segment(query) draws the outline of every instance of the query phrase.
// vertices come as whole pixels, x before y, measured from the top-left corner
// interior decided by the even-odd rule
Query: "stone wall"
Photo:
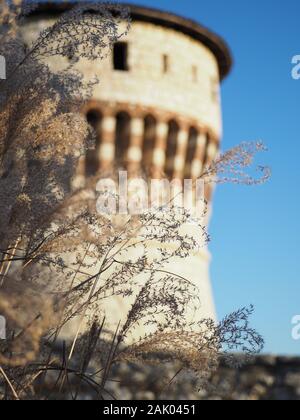
[[[154,24],[134,21],[128,35],[122,38],[122,42],[128,42],[128,59],[129,71],[113,71],[112,55],[103,60],[99,60],[93,63],[81,61],[79,68],[87,78],[97,75],[101,81],[94,91],[94,98],[105,101],[135,105],[171,112],[175,115],[194,119],[195,122],[211,129],[218,139],[221,135],[221,120],[219,90],[219,70],[217,60],[211,51],[199,42],[180,32]],[[28,43],[33,40],[36,33],[53,23],[53,19],[41,20],[36,18],[24,28],[25,37]],[[163,58],[165,54],[168,58],[168,71],[164,73],[164,68]]]
[[[205,167],[218,155],[221,132],[221,116],[219,90],[220,77],[218,61],[212,51],[202,43],[177,30],[154,23],[133,20],[130,32],[121,42],[128,42],[128,71],[114,70],[112,54],[105,59],[96,61],[92,63],[81,60],[78,65],[85,78],[89,79],[97,75],[100,81],[95,88],[92,99],[84,111],[93,121],[99,139],[97,149],[79,164],[77,180],[80,186],[84,184],[87,174],[92,165],[97,167],[94,176],[98,170],[109,169],[115,165],[136,171],[144,164],[149,165],[153,171],[151,177],[158,178],[165,174],[171,179],[198,179]],[[210,318],[215,319],[215,310],[209,276],[210,254],[204,249],[184,261],[175,259],[169,265],[171,271],[188,279],[198,287],[201,301],[201,306],[195,315],[195,319]],[[41,30],[55,22],[54,18],[49,15],[36,16],[23,28],[23,35],[26,43],[30,44]],[[116,319],[116,323],[127,314],[126,308],[132,303],[128,300],[127,304],[115,298],[116,305],[107,304],[112,316],[107,318]],[[206,199],[210,200],[213,191],[212,184],[205,186]],[[153,116],[152,129],[146,126],[146,119]],[[118,135],[118,121],[123,129],[124,136]],[[51,66],[56,67],[60,61],[55,58],[51,61]],[[168,57],[167,72],[164,68],[164,56]],[[143,147],[148,140],[149,148]],[[121,163],[117,158],[121,153]]]
[[[212,400],[255,401],[300,400],[300,357],[264,356],[258,356],[251,362],[239,369],[230,368],[222,364],[216,373],[212,375],[205,389],[198,390],[196,381],[187,374],[169,387],[167,385],[172,377],[178,372],[180,366],[174,364],[151,366],[122,364],[114,368],[110,376],[111,380],[107,382],[105,399],[130,400],[169,400],[173,401],[186,400],[190,401],[199,400]],[[43,392],[51,399],[61,398],[63,394],[55,395],[52,391],[56,376],[47,375],[48,379]],[[91,400],[98,398],[85,383],[81,383],[78,399]],[[89,367],[89,374],[99,369],[99,365],[91,363]],[[62,398],[68,399],[72,397],[66,394]],[[76,387],[71,381],[70,385]]]
[[[230,368],[222,364],[219,369],[210,379],[208,388],[197,392],[195,381],[187,377],[171,387],[168,391],[162,392],[162,377],[171,378],[177,371],[179,366],[170,366],[166,368],[156,367],[137,367],[121,366],[116,373],[116,377],[122,378],[120,384],[111,384],[111,389],[120,399],[168,399],[179,400],[183,399],[194,400],[300,400],[300,357],[265,356],[259,356],[239,369]]]

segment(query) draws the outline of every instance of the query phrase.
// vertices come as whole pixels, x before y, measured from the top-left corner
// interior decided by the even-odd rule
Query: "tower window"
[[[115,160],[118,165],[125,167],[127,163],[128,151],[130,144],[130,133],[131,133],[130,129],[131,119],[129,114],[125,112],[119,112],[116,117],[116,134],[115,143],[116,147],[115,152]]]
[[[144,129],[143,150],[143,160],[147,170],[152,165],[153,161],[153,152],[155,147],[156,135],[156,120],[152,115],[148,115],[145,117],[144,124]]]
[[[212,101],[218,103],[220,98],[220,91],[219,80],[216,79],[218,78],[212,78],[211,81],[211,89]]]
[[[124,42],[118,42],[114,44],[113,53],[113,59],[114,69],[116,70],[123,71],[127,71],[129,70],[128,63],[128,44]]]
[[[197,83],[198,81],[198,69],[196,65],[192,66],[192,79],[194,83]]]
[[[205,149],[205,153],[203,161],[204,166],[207,166],[209,164],[209,160],[208,151],[210,141],[209,134],[206,134],[206,140]]]
[[[166,159],[165,170],[165,174],[170,178],[172,178],[174,171],[174,166],[177,153],[178,138],[179,130],[179,125],[173,120],[169,122],[169,128],[167,142]]]
[[[102,116],[101,112],[96,109],[91,109],[87,114],[87,120],[94,130],[96,135],[96,140],[95,149],[87,151],[86,158],[86,167],[85,169],[87,177],[92,176],[96,174],[99,168],[100,163],[99,160],[99,152],[102,138]]]
[[[195,160],[198,143],[198,131],[193,127],[192,127],[189,132],[188,144],[186,158],[185,178],[188,179],[192,177],[191,171],[192,167],[193,160]]]
[[[163,56],[163,73],[166,74],[168,73],[169,69],[170,65],[169,67],[169,56],[165,54]]]

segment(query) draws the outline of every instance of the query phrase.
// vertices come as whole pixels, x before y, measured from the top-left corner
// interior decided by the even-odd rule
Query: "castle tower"
[[[126,168],[138,169],[144,166],[152,166],[154,178],[164,174],[171,179],[196,179],[200,176],[205,165],[209,164],[218,154],[222,132],[220,90],[220,82],[229,73],[231,66],[230,52],[222,39],[197,23],[169,13],[137,6],[131,6],[132,25],[129,34],[114,46],[112,54],[105,60],[92,63],[80,63],[80,70],[88,76],[99,75],[100,83],[94,89],[93,99],[85,111],[88,119],[97,131],[97,149],[89,153],[81,163],[80,171],[82,177],[94,174],[99,170],[108,169],[117,163]],[[200,317],[216,318],[209,275],[210,256],[208,250],[202,250],[200,253],[183,261],[174,261],[175,272],[194,282],[200,290],[202,304]],[[27,35],[49,25],[51,19],[56,19],[51,7],[40,15],[36,15],[27,27]],[[206,196],[211,201],[212,187],[207,187]]]

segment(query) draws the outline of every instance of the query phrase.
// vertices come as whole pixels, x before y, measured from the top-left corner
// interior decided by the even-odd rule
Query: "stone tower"
[[[132,25],[129,34],[114,46],[113,52],[107,59],[89,64],[79,63],[81,71],[88,76],[99,75],[100,83],[95,88],[93,98],[85,111],[88,119],[96,130],[98,138],[96,150],[88,153],[86,159],[82,161],[80,171],[82,177],[95,173],[100,169],[108,169],[117,162],[126,167],[137,169],[143,165],[152,166],[155,177],[163,173],[170,178],[182,179],[196,179],[200,176],[204,166],[213,160],[218,154],[222,132],[220,97],[220,83],[229,72],[231,67],[231,58],[229,50],[222,39],[197,23],[169,13],[137,6],[131,6]],[[174,261],[175,271],[196,284],[200,290],[202,306],[198,316],[216,318],[209,275],[210,256],[208,250],[203,250],[199,253],[183,261]],[[42,13],[35,16],[27,27],[25,36],[29,36],[52,22],[57,11],[52,6]],[[211,200],[212,191],[210,186],[206,191],[207,198]]]

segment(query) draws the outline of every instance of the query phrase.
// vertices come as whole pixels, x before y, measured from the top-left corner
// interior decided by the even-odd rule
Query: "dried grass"
[[[18,31],[19,23],[30,9],[20,1],[10,3],[2,1],[0,5],[0,53],[7,55],[8,79],[0,83],[0,313],[7,318],[8,338],[0,347],[0,399],[41,399],[55,396],[79,399],[82,384],[86,384],[97,398],[111,398],[107,385],[113,365],[123,362],[160,363],[175,361],[202,380],[215,368],[222,353],[240,350],[248,355],[254,354],[262,349],[263,339],[247,324],[253,308],[236,312],[217,325],[209,319],[195,324],[186,318],[187,309],[199,307],[198,293],[194,285],[177,274],[161,268],[173,258],[185,258],[205,245],[209,239],[205,227],[199,224],[200,234],[197,240],[192,236],[182,232],[182,226],[190,220],[189,213],[171,204],[167,212],[160,208],[126,220],[100,216],[96,211],[95,180],[91,179],[84,190],[72,191],[71,184],[79,158],[93,143],[93,132],[80,113],[81,105],[88,97],[95,82],[86,82],[71,66],[60,73],[53,73],[47,65],[47,58],[54,56],[63,57],[72,53],[74,63],[81,57],[91,60],[102,58],[119,36],[119,20],[129,20],[127,10],[118,6],[81,5],[63,15],[53,27],[44,31],[29,50],[25,50]],[[238,167],[246,168],[261,148],[258,144],[252,147],[243,145],[220,157],[203,175],[209,183],[227,171],[238,176],[247,184],[256,182],[243,174]],[[116,328],[111,328],[105,312],[105,301],[112,295],[131,303],[127,316]],[[59,341],[62,329],[77,316],[86,327],[79,328],[71,343]],[[128,339],[135,330],[141,327],[150,332],[133,343]],[[154,245],[157,251],[155,257],[148,251]],[[262,181],[266,180],[268,173],[265,169]]]

